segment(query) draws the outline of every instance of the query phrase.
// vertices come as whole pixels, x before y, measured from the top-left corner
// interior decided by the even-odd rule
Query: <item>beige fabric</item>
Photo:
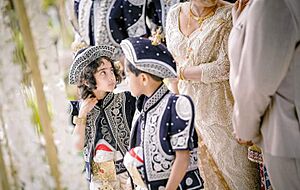
[[[129,177],[127,172],[125,172],[117,175],[117,179],[114,181],[104,181],[94,180],[92,175],[92,178],[89,189],[92,190],[110,190],[108,189],[115,190],[132,190],[131,184],[129,180]]]
[[[258,172],[254,164],[250,163],[247,158],[247,148],[237,144],[232,134],[233,130],[231,121],[233,106],[233,98],[230,90],[229,81],[229,61],[227,55],[227,42],[229,33],[231,29],[231,6],[222,7],[217,9],[214,15],[203,22],[202,27],[196,30],[188,37],[184,36],[179,29],[179,13],[182,6],[189,6],[189,2],[182,3],[172,8],[169,13],[167,19],[166,35],[168,48],[176,60],[179,66],[193,66],[198,65],[203,70],[201,82],[193,81],[179,81],[179,93],[191,96],[195,104],[196,112],[196,125],[205,146],[200,146],[200,164],[201,174],[205,181],[205,189],[227,189],[228,186],[231,189],[258,189]]]
[[[274,190],[295,190],[299,189],[300,185],[300,159],[281,157],[276,156],[272,156],[268,154],[264,154],[263,156],[268,172],[271,182],[271,183],[274,188]]]
[[[300,180],[299,173],[300,145],[300,66],[300,11],[300,0],[252,0],[237,20],[230,35],[229,44],[229,55],[231,62],[230,80],[234,96],[236,101],[234,107],[233,122],[236,133],[239,137],[245,140],[251,140],[257,143],[262,147],[264,160],[270,177],[272,186],[275,190],[280,189],[299,189],[299,184]]]
[[[300,40],[300,1],[296,0],[280,0],[264,1],[252,0],[239,17],[234,25],[229,38],[229,55],[231,62],[230,81],[235,100],[233,119],[233,123],[237,134],[241,139],[247,140],[251,140],[261,146],[264,152],[273,156],[293,158],[300,158],[300,120],[299,122],[300,111],[300,45],[296,49],[296,45]]]

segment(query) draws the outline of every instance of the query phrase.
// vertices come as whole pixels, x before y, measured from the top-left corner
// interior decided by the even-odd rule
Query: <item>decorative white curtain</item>
[[[50,171],[45,152],[45,142],[42,135],[38,135],[35,125],[32,122],[32,111],[28,106],[25,94],[34,96],[34,89],[31,87],[25,87],[22,84],[23,73],[20,65],[16,63],[14,56],[16,47],[13,38],[9,17],[6,13],[5,8],[9,2],[8,0],[1,0],[0,5],[0,87],[1,91],[0,96],[0,145],[2,148],[2,154],[6,167],[6,171],[11,189],[20,189],[21,186],[25,189],[57,189]],[[52,22],[52,26],[57,24],[59,20],[55,9],[51,9],[46,12],[42,9],[42,1],[30,0],[24,0],[25,5],[37,55],[46,97],[51,117],[51,124],[53,131],[59,163],[58,164],[60,176],[60,181],[62,189],[87,189],[87,184],[82,173],[83,165],[82,159],[75,150],[75,138],[71,133],[68,112],[68,102],[65,90],[64,77],[64,67],[60,60],[60,56],[65,55],[65,51],[64,46],[60,37],[59,27],[50,27],[48,22]]]

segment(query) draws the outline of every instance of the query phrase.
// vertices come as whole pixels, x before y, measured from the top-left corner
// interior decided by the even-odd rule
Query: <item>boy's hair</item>
[[[89,95],[92,95],[92,97],[96,97],[95,96],[93,92],[96,88],[96,80],[94,76],[94,75],[97,71],[97,68],[101,66],[103,63],[103,61],[101,60],[105,59],[111,63],[112,65],[113,71],[116,78],[117,83],[121,82],[121,77],[118,72],[118,71],[110,58],[105,56],[101,56],[103,57],[98,58],[90,63],[91,64],[88,64],[82,72],[80,76],[78,88],[79,88],[80,98],[84,99],[88,98]]]
[[[147,72],[142,71],[137,68],[127,59],[126,60],[127,64],[126,65],[127,69],[131,72],[136,76],[138,76],[142,73],[145,73],[149,75],[153,80],[158,81],[158,82],[163,80],[163,79],[159,77],[154,75]]]

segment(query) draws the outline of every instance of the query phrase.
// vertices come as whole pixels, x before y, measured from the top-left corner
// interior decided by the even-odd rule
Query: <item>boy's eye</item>
[[[114,73],[114,69],[112,68],[109,70],[102,70],[98,71],[99,75],[105,75],[109,72]]]

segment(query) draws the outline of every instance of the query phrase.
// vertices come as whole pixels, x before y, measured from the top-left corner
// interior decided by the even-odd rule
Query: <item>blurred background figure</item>
[[[88,45],[98,45],[103,44],[116,46],[116,59],[119,59],[121,55],[121,50],[119,44],[122,40],[128,37],[144,36],[146,37],[151,35],[151,31],[156,29],[158,27],[165,27],[165,18],[169,7],[180,1],[178,0],[169,0],[161,1],[149,0],[151,1],[141,0],[136,1],[130,0],[74,0],[73,5],[74,11],[70,18],[74,28],[75,33],[74,48],[78,47],[82,42]]]

